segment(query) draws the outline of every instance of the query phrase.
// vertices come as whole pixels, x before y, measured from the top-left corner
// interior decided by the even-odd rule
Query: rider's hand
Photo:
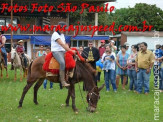
[[[76,54],[76,51],[74,50],[70,50],[75,54]]]

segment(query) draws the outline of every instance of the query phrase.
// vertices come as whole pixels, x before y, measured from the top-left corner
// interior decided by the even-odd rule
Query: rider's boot
[[[67,83],[66,84],[65,77],[65,71],[61,71],[61,69],[59,73],[60,75],[60,80],[62,84],[62,86],[63,86],[67,87],[71,85]]]

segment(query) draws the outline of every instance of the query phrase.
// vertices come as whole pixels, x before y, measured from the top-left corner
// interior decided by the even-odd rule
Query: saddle
[[[46,55],[45,59],[45,63],[43,65],[43,70],[46,71],[46,76],[54,76],[59,75],[59,69],[60,67],[58,61],[53,57],[52,52],[50,53],[47,55]],[[76,64],[76,60],[74,59],[74,55],[71,51],[67,51],[65,54],[65,62],[66,72],[65,74],[69,75],[67,76],[66,77],[70,76],[68,77],[73,77],[74,67],[75,69]],[[77,51],[77,54],[81,61],[84,61],[84,58],[81,57],[76,48],[71,48]]]

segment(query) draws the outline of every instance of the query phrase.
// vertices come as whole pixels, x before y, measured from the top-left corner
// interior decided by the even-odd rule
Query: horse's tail
[[[33,61],[32,61],[29,66],[28,69],[28,71],[27,82],[29,78],[30,78],[31,74],[31,68]]]

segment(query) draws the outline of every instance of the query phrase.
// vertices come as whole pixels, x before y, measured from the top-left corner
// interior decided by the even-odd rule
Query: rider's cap
[[[60,25],[62,27],[66,25],[66,23],[62,21],[57,24]]]
[[[17,42],[19,43],[23,43],[25,41],[21,40],[19,41]]]

